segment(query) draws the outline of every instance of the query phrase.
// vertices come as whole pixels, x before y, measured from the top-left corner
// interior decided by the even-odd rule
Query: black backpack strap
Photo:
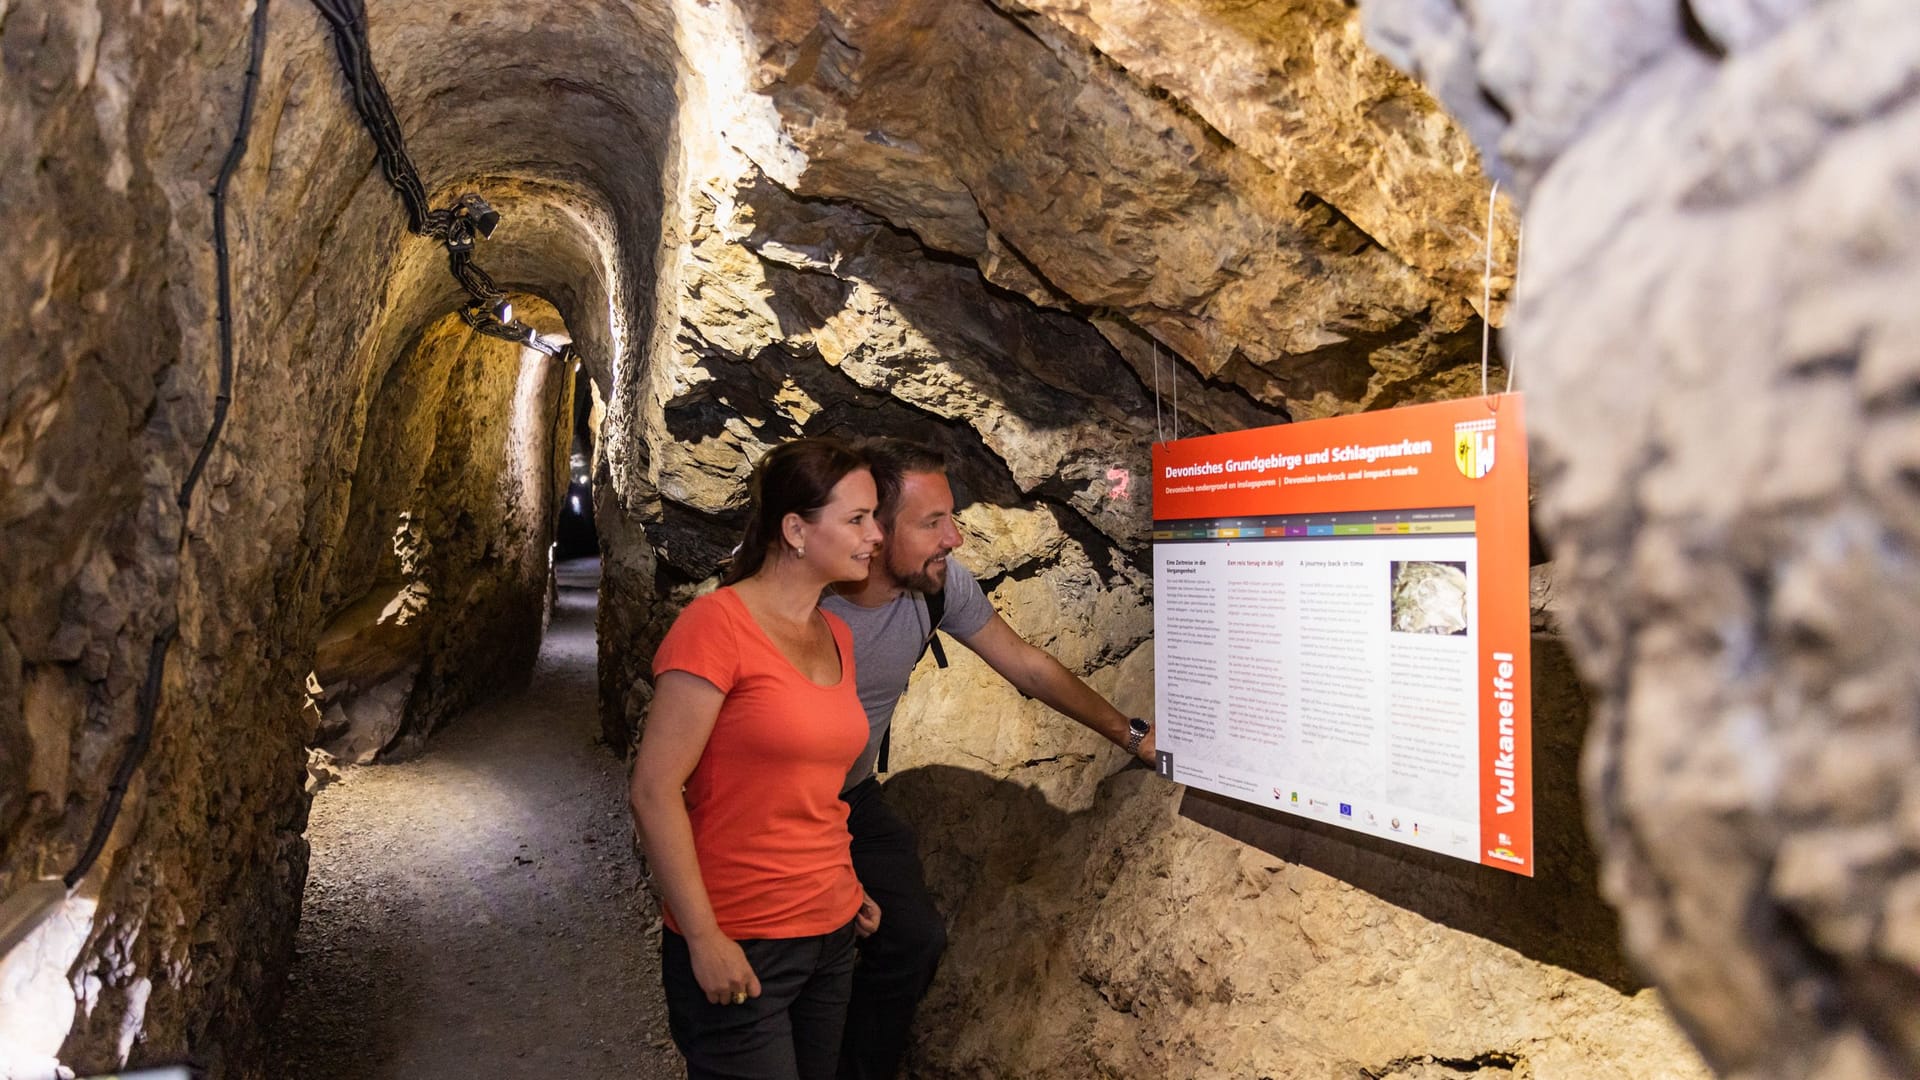
[[[937,666],[943,669],[949,666],[937,632],[944,615],[944,592],[922,594],[927,608],[930,628],[919,657],[931,650]],[[876,760],[876,773],[888,772],[890,755],[891,725],[891,721],[883,736]]]
[[[922,650],[922,656],[931,648],[937,667],[944,669],[949,665],[938,635],[938,631],[944,615],[944,591],[924,594],[929,618],[929,633]]]

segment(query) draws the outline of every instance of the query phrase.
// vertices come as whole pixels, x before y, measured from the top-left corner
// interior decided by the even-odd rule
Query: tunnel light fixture
[[[477,193],[468,192],[461,195],[455,207],[457,217],[466,220],[480,239],[489,239],[500,222],[500,214]]]
[[[440,238],[450,251],[470,251],[476,242],[490,237],[500,221],[500,215],[483,197],[474,192],[461,193],[450,208],[428,212],[425,234]]]

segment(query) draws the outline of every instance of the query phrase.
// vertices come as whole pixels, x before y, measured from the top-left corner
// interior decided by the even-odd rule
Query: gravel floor
[[[313,850],[286,1010],[274,1034],[273,1074],[293,1080],[554,1077],[668,1080],[685,1075],[668,1038],[657,968],[658,918],[632,853],[621,760],[596,743],[594,609],[595,566],[564,565],[559,601],[531,686],[523,695],[477,708],[434,737],[424,755],[412,761],[354,769],[317,795],[308,832]]]

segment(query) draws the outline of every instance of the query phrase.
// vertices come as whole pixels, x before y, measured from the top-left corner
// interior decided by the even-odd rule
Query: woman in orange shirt
[[[666,911],[662,963],[672,1036],[687,1061],[689,1080],[713,1077],[832,1080],[852,981],[855,935],[873,932],[880,914],[854,877],[840,785],[867,742],[869,728],[855,688],[851,631],[817,603],[830,583],[862,580],[880,541],[873,479],[856,451],[833,439],[802,439],[771,450],[755,469],[746,535],[719,589],[688,604],[654,655],[655,690],[631,780],[630,803]]]

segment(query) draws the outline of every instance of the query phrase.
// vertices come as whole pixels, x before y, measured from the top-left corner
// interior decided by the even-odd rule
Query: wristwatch
[[[1152,729],[1152,723],[1139,717],[1133,717],[1128,719],[1128,726],[1129,736],[1126,743],[1126,749],[1128,753],[1137,755],[1140,746]]]

